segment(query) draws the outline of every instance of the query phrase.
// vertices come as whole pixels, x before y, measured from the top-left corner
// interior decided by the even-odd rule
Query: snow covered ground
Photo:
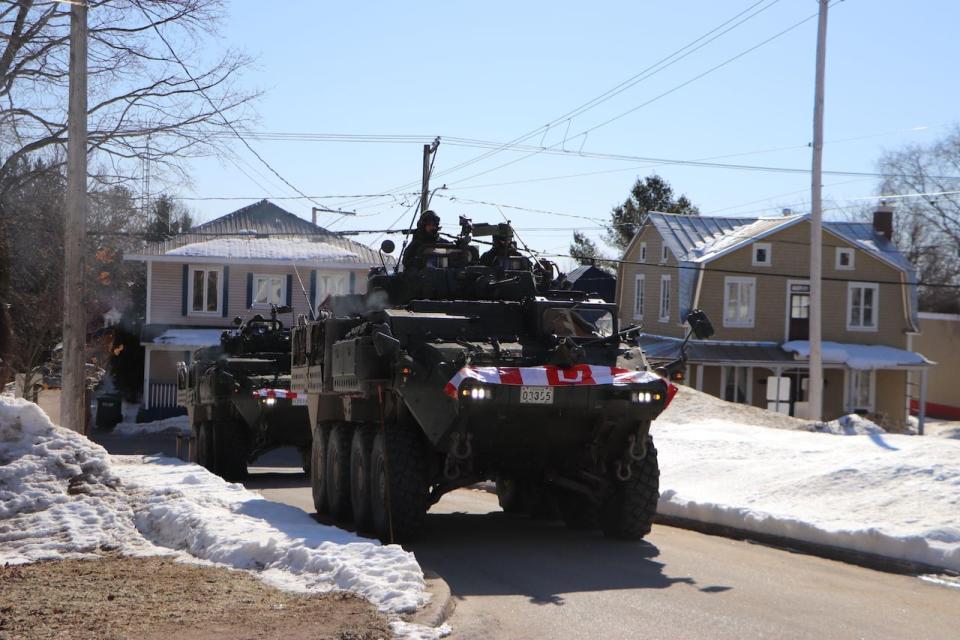
[[[113,431],[115,434],[128,436],[132,436],[165,432],[189,434],[190,432],[189,419],[187,415],[183,415],[145,423],[138,423],[134,421],[125,421],[117,424]]]
[[[808,423],[788,418],[781,422],[786,428],[762,428],[771,414],[729,404],[685,388],[655,424],[652,431],[660,456],[662,498],[658,510],[664,514],[911,561],[960,571],[960,440],[883,433],[876,425],[850,418],[836,422],[827,433],[810,432]],[[863,433],[839,437],[830,434]]]
[[[104,449],[80,435],[53,425],[36,404],[0,397],[0,563],[16,564],[48,559],[87,557],[109,550],[132,555],[174,555],[186,561],[214,563],[253,572],[269,583],[284,589],[307,592],[349,590],[367,598],[394,619],[394,629],[406,638],[437,637],[449,629],[430,629],[401,622],[397,614],[414,611],[429,599],[422,571],[414,556],[396,545],[382,545],[333,527],[320,525],[302,510],[266,500],[237,484],[227,483],[196,465],[165,457],[110,456]]]

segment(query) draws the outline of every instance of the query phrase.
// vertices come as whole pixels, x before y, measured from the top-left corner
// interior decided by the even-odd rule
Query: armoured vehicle
[[[683,368],[683,356],[657,374],[648,367],[642,352],[625,341],[638,327],[619,328],[616,306],[579,292],[551,290],[556,268],[540,260],[508,252],[492,266],[481,266],[471,242],[475,236],[513,234],[508,225],[475,225],[461,218],[462,231],[455,241],[424,247],[416,266],[400,271],[383,266],[371,270],[366,294],[335,297],[315,321],[299,320],[292,337],[293,392],[307,394],[312,435],[311,484],[316,509],[390,542],[408,540],[420,531],[427,509],[447,491],[493,479],[504,511],[559,516],[572,528],[599,528],[610,537],[636,539],[649,533],[659,497],[657,452],[649,433],[650,424],[669,404],[677,388],[663,376]],[[706,335],[709,323],[700,311],[691,315],[691,326]],[[392,253],[393,243],[385,240],[381,252]]]
[[[285,326],[276,316],[290,311],[289,307],[272,306],[270,316],[266,318],[258,314],[245,321],[238,317],[234,321],[234,328],[223,331],[219,345],[195,351],[191,365],[178,363],[178,403],[187,408],[192,434],[196,441],[195,456],[197,462],[212,472],[232,481],[242,479],[247,474],[247,464],[266,451],[281,446],[295,446],[301,453],[305,471],[309,472],[311,434],[305,400],[290,391],[290,328]]]

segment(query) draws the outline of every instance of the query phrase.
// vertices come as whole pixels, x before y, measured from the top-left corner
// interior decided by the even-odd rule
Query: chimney
[[[893,217],[894,207],[887,205],[886,201],[882,201],[873,214],[873,229],[875,234],[882,235],[888,240],[892,240],[893,228]]]
[[[793,212],[791,208],[783,208],[782,211],[782,216],[786,217],[791,216]]]
[[[312,223],[315,227],[317,223],[317,211],[318,211],[317,207],[312,207]]]

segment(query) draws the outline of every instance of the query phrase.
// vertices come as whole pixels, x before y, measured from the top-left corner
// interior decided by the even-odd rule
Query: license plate
[[[524,404],[553,404],[554,396],[554,391],[553,387],[545,386],[521,386],[520,402]]]

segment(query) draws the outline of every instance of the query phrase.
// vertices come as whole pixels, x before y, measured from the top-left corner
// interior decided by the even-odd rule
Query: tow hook
[[[472,456],[472,434],[453,433],[450,437],[450,446],[444,464],[444,476],[451,481],[455,480],[462,474],[461,463],[465,463],[469,467],[469,460]]]
[[[638,462],[644,460],[647,454],[647,450],[645,440],[640,441],[635,434],[631,434],[628,438],[628,453],[630,460]],[[637,450],[639,443],[639,451]]]
[[[632,468],[629,462],[624,463],[621,459],[615,462],[615,470],[617,478],[621,481],[626,482],[632,477]]]

